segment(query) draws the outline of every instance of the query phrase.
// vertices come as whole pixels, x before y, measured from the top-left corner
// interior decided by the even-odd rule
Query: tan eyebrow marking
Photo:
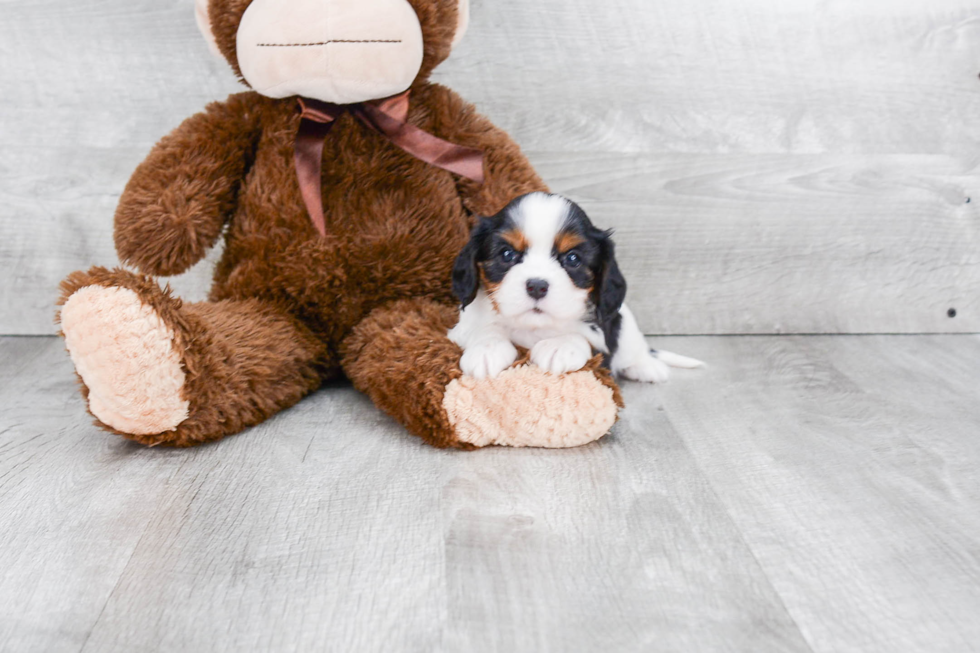
[[[529,244],[525,235],[522,231],[515,229],[502,232],[501,237],[519,252],[524,252],[528,249]]]
[[[585,242],[585,240],[578,234],[571,232],[562,232],[555,238],[555,248],[560,253],[564,253]]]

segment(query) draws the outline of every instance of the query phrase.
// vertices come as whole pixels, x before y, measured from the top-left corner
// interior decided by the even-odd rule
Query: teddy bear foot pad
[[[518,447],[565,448],[579,446],[595,441],[609,432],[617,417],[617,402],[613,390],[599,381],[591,370],[563,375],[553,375],[530,365],[520,365],[506,370],[497,377],[480,380],[465,376],[451,382],[447,388],[443,406],[459,440],[476,446],[499,445]]]
[[[181,396],[186,377],[179,356],[173,346],[174,334],[153,309],[141,302],[137,294],[128,288],[88,286],[70,295],[62,310],[61,321],[67,347],[77,371],[88,389],[89,411],[103,423],[121,432],[136,435],[154,434],[173,430],[188,417],[189,402]]]

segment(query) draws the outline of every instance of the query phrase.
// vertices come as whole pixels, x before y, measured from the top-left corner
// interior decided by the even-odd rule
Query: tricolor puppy
[[[611,231],[597,230],[581,208],[563,197],[537,192],[517,198],[495,216],[482,219],[454,264],[453,291],[462,304],[460,320],[448,336],[464,350],[460,365],[464,374],[479,378],[494,377],[514,363],[518,353],[515,344],[530,350],[530,362],[551,373],[560,374],[581,369],[597,351],[605,354],[605,362],[612,372],[637,381],[660,382],[669,378],[668,366],[690,368],[702,366],[702,362],[673,354],[650,350],[632,314],[624,302],[627,286],[615,260]]]

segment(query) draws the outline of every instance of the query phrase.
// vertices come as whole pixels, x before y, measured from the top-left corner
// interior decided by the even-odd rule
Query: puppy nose
[[[549,288],[549,284],[546,280],[540,279],[531,279],[527,281],[526,287],[528,295],[537,300],[546,296]]]

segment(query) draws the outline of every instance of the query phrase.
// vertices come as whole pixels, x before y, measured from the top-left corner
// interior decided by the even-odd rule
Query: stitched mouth
[[[336,39],[319,42],[307,43],[259,43],[256,47],[315,47],[333,44],[394,44],[401,43],[401,40],[386,40],[382,39],[368,40]]]

